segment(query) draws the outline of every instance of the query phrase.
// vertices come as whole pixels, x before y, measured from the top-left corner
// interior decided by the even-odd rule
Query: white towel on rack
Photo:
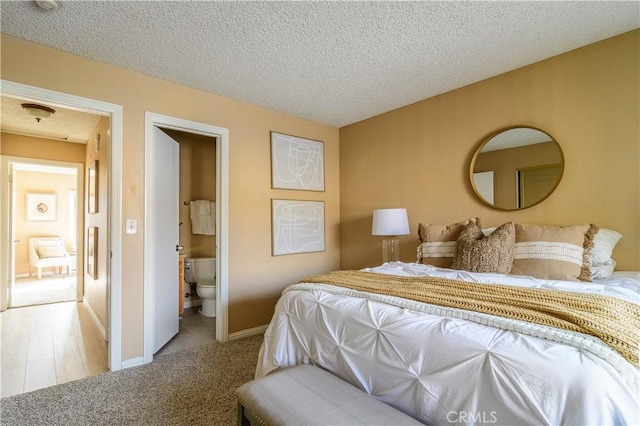
[[[211,215],[211,213],[210,202],[206,201],[204,201],[198,204],[199,215]]]
[[[215,203],[207,200],[190,201],[190,216],[192,228],[192,234],[211,235],[215,235]]]

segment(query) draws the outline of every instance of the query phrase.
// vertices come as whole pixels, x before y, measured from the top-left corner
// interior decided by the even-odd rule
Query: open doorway
[[[106,338],[104,347],[107,369],[114,371],[122,368],[121,337],[121,311],[122,307],[121,294],[122,224],[120,223],[122,199],[122,127],[123,111],[121,106],[104,102],[8,81],[1,80],[2,96],[19,99],[23,102],[42,103],[53,108],[99,115],[108,118],[106,131],[101,134],[103,139],[92,148],[97,152],[96,146],[101,143],[101,149],[108,160],[102,163],[102,187],[104,222],[104,228],[100,236],[106,247],[102,252],[105,262],[101,265],[106,293],[102,315],[102,326],[96,333]],[[12,197],[9,197],[8,185],[9,175],[5,171],[8,166],[5,155],[3,155],[0,193],[2,220],[0,226],[0,264],[2,273],[0,279],[0,307],[3,317],[3,330],[10,321],[5,321],[7,312],[19,310],[7,310],[10,300],[10,284],[15,278],[13,241],[10,216]],[[86,199],[83,186],[81,198],[79,187],[76,194],[76,200],[83,212],[77,231],[80,243],[76,244],[76,275],[85,274],[85,226],[88,222],[84,212],[86,204],[79,201]],[[81,318],[95,324],[97,319],[89,312]],[[85,303],[66,302],[52,305],[33,306],[65,306],[69,303],[81,306]],[[77,295],[87,292],[81,286],[77,286]],[[16,323],[28,322],[26,318],[16,318]],[[61,317],[68,319],[69,312],[60,312]],[[3,124],[6,118],[6,111],[3,105]],[[50,319],[52,314],[48,312],[42,315]],[[81,176],[86,177],[86,169],[82,169]],[[6,150],[5,139],[3,141],[3,154]],[[55,150],[58,162],[60,153]],[[42,157],[41,152],[32,157]],[[49,326],[53,327],[49,319]],[[24,371],[19,375],[24,376]]]
[[[177,174],[172,180],[178,180],[178,196],[173,202],[178,211],[177,225],[179,246],[178,257],[178,301],[179,323],[178,333],[167,342],[156,354],[164,354],[209,343],[216,340],[215,325],[215,294],[216,290],[215,263],[217,257],[215,212],[217,187],[216,182],[216,137],[175,130],[158,128],[178,146],[179,162]],[[162,196],[166,196],[169,192],[163,189]]]
[[[215,258],[215,340],[225,342],[228,338],[228,211],[228,185],[229,133],[228,129],[148,112],[145,115],[145,193],[147,197],[145,201],[145,249],[144,302],[145,306],[144,325],[145,333],[144,362],[151,362],[158,347],[156,333],[159,324],[169,323],[174,324],[178,322],[178,311],[177,296],[175,307],[160,308],[156,292],[158,274],[171,277],[166,291],[178,295],[178,274],[179,266],[178,255],[175,251],[180,245],[178,227],[179,208],[186,208],[183,203],[192,200],[180,200],[179,196],[178,185],[175,185],[177,195],[167,202],[164,187],[160,184],[158,174],[167,172],[158,160],[169,155],[169,149],[160,144],[158,139],[162,134],[178,132],[185,134],[198,135],[215,141],[215,196],[210,194],[206,196],[215,200],[215,221],[216,227],[215,238],[215,246],[210,247],[210,252],[202,252],[202,256],[213,254]],[[175,223],[167,223],[166,227],[160,222],[164,219],[155,215],[164,199],[167,203],[168,208],[175,209],[176,216]],[[172,259],[166,263],[172,270],[163,272],[157,270],[158,261],[156,257],[166,250],[166,257]],[[160,246],[161,241],[169,228],[173,231],[175,242],[165,242]],[[170,250],[174,250],[174,259],[170,255]]]
[[[84,163],[42,159],[50,149],[59,149],[64,142],[28,135],[11,133],[12,128],[3,128],[3,152],[15,153],[15,144],[31,146],[22,153],[33,157],[2,156],[3,186],[8,207],[2,211],[12,243],[9,252],[11,274],[7,289],[8,309],[1,313],[3,322],[2,345],[8,356],[2,356],[2,397],[39,389],[108,371],[108,348],[106,333],[95,313],[100,307],[99,303],[85,299],[85,248],[84,241],[85,206]],[[76,144],[61,156],[83,162],[86,149],[84,145]],[[106,312],[106,296],[103,307]]]
[[[12,178],[11,187],[12,206],[11,223],[14,250],[13,263],[14,274],[10,284],[9,308],[14,308],[72,301],[82,301],[83,285],[82,263],[78,258],[78,247],[82,245],[82,195],[78,201],[78,193],[83,194],[83,164],[10,157],[8,163]]]

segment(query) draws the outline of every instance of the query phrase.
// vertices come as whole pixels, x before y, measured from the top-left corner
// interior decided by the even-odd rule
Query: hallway
[[[52,304],[10,309],[0,314],[1,339],[2,346],[1,361],[1,398],[55,385],[102,373],[108,370],[107,343],[100,334],[82,303],[74,302]]]

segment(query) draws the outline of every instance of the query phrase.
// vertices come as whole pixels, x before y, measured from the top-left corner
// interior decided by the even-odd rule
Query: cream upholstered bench
[[[238,425],[244,426],[253,425],[271,426],[278,425],[418,425],[422,423],[369,395],[329,372],[310,365],[299,365],[294,367],[283,369],[247,383],[237,389],[236,394],[238,401]]]

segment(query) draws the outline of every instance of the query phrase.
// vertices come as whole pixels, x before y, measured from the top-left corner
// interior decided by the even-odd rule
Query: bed
[[[256,373],[257,379],[278,369],[299,364],[312,364],[322,367],[388,404],[427,424],[571,424],[575,425],[640,424],[638,352],[638,324],[640,273],[636,272],[597,272],[596,264],[592,262],[591,281],[541,278],[529,275],[463,270],[428,264],[426,229],[421,235],[417,263],[390,262],[376,267],[308,277],[286,288],[278,302],[260,352]],[[471,286],[471,293],[485,288],[514,295],[517,300],[525,293],[558,295],[569,300],[565,311],[572,311],[576,300],[603,300],[607,311],[599,312],[608,330],[601,334],[550,325],[516,309],[518,315],[495,315],[493,311],[466,309],[469,292],[459,299],[463,305],[447,302],[433,303],[434,286],[441,284],[450,289]],[[424,298],[380,291],[361,286],[366,281],[385,282],[396,291],[406,285],[427,286]],[[589,263],[598,256],[593,245],[598,230],[587,235],[589,228],[581,228],[586,242],[580,256],[588,255]],[[467,227],[467,222],[455,234],[453,260],[458,258],[459,238]],[[514,238],[520,245],[520,255],[511,256],[511,268],[522,261],[522,239]],[[348,284],[340,283],[337,274],[348,274]],[[562,322],[565,308],[560,307],[560,318]],[[475,239],[486,241],[487,234]]]

